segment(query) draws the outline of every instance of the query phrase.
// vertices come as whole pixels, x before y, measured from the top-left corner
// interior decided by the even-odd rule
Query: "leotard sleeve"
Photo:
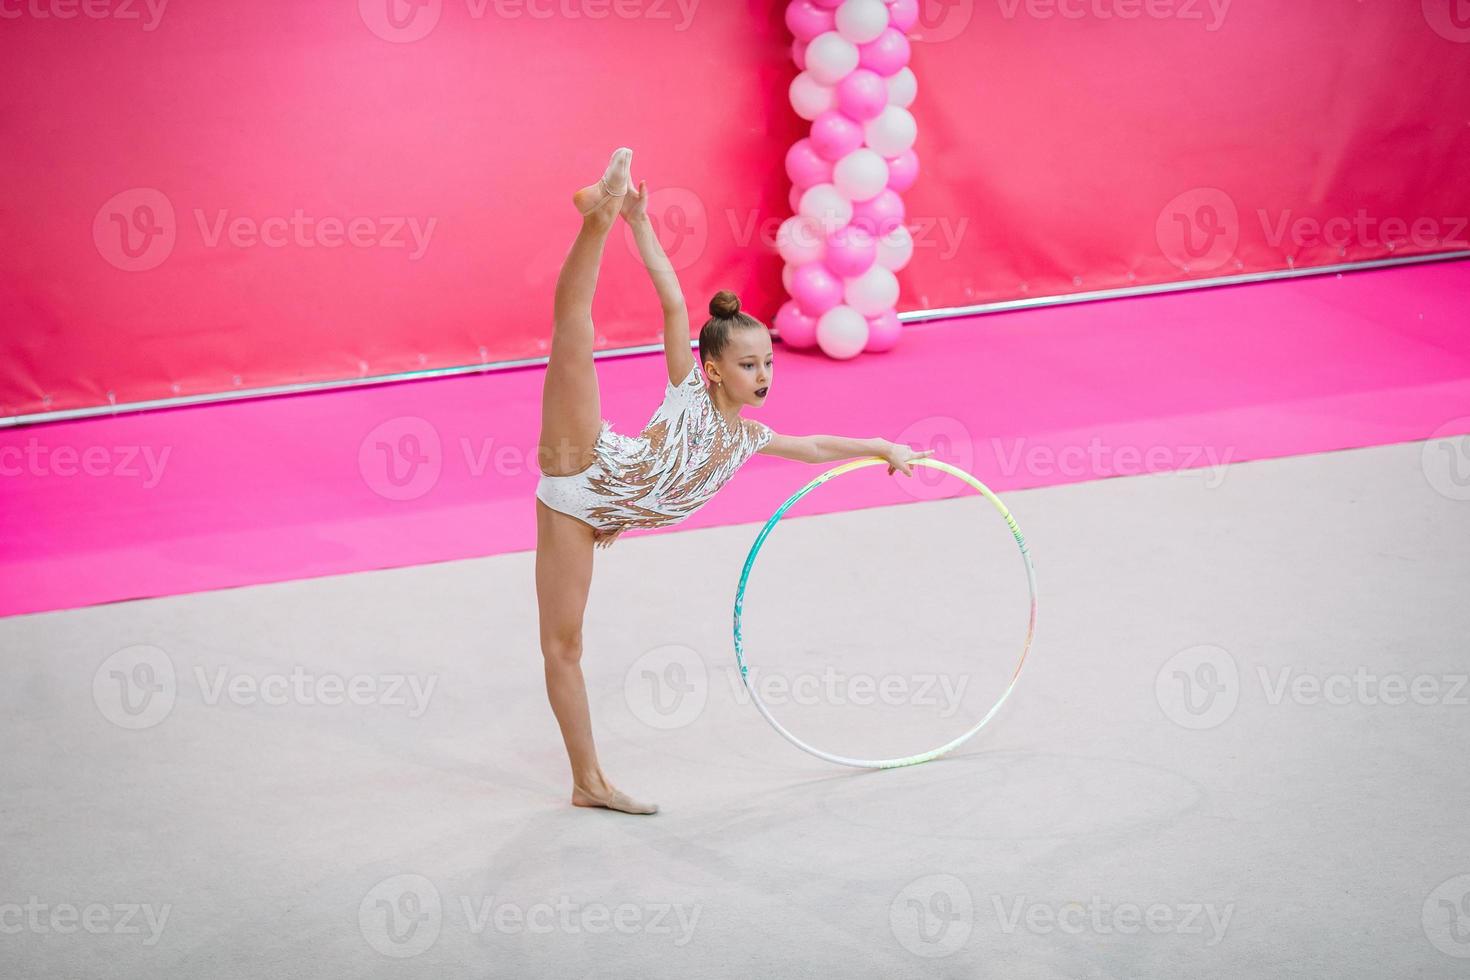
[[[773,430],[764,424],[753,419],[742,420],[752,440],[752,452],[758,451],[768,443],[774,435]]]

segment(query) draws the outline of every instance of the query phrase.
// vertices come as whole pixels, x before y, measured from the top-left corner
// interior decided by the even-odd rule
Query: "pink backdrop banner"
[[[635,147],[634,175],[654,188],[651,211],[696,315],[716,288],[739,289],[750,309],[769,319],[783,296],[773,233],[789,211],[783,152],[805,129],[785,100],[793,69],[781,3],[651,0],[365,0],[355,3],[0,0],[0,201],[0,416],[545,356],[553,280],[578,222],[568,195],[598,175],[615,145]],[[1465,248],[1469,192],[1458,168],[1470,149],[1470,25],[1460,0],[1359,4],[1323,0],[1251,5],[1220,0],[924,0],[914,48],[921,178],[905,198],[918,246],[898,308],[914,310]],[[657,301],[621,231],[609,246],[595,312],[600,349],[658,342]]]

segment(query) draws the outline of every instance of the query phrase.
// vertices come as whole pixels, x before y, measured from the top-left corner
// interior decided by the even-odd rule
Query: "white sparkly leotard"
[[[703,506],[755,452],[767,444],[774,434],[770,428],[753,419],[739,419],[736,427],[727,424],[712,402],[697,362],[680,384],[667,383],[663,401],[639,435],[629,436],[613,431],[605,418],[594,446],[595,460],[577,474],[558,476],[541,474],[535,495],[553,509],[577,518],[594,527],[596,544],[606,547],[625,529],[665,527],[682,521]]]

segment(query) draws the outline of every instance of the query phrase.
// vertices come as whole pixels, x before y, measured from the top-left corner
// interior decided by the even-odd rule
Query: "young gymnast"
[[[543,389],[542,426],[538,444],[536,584],[547,693],[572,765],[572,804],[642,814],[657,813],[658,805],[636,801],[614,787],[598,765],[585,686],[581,668],[583,617],[591,581],[594,547],[608,547],[624,529],[666,527],[689,517],[713,496],[755,451],[812,464],[869,456],[885,457],[889,471],[912,475],[911,460],[933,454],[882,439],[780,435],[758,421],[741,418],[742,407],[764,405],[773,376],[772,342],[765,324],[742,312],[736,295],[723,290],[710,302],[710,318],[700,330],[699,351],[708,386],[689,348],[689,320],[679,282],[647,218],[647,182],[631,187],[631,149],[616,149],[602,179],[572,195],[583,223],[560,272],[555,291],[553,336]],[[601,416],[599,387],[594,365],[591,307],[605,242],[619,215],[628,223],[662,305],[668,377],[663,402],[637,437],[620,434]]]

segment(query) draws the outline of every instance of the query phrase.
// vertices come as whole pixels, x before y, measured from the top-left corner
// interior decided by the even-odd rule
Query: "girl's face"
[[[717,363],[718,369],[716,380],[722,382],[722,388],[728,397],[742,404],[758,406],[763,404],[773,379],[773,364],[772,343],[767,329],[746,328],[735,331],[730,344]]]

